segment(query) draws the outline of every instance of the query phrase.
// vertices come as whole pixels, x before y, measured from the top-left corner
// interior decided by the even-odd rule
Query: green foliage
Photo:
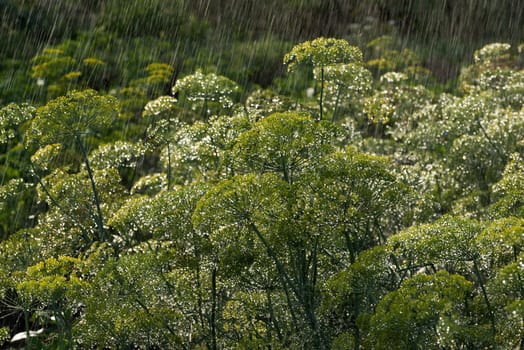
[[[47,79],[49,81],[47,90],[51,97],[56,97],[61,95],[66,92],[69,87],[75,85],[78,79],[83,74],[79,71],[75,70],[77,61],[73,57],[69,56],[61,49],[48,48],[43,50],[42,54],[38,55],[33,58],[32,77],[38,79],[37,85],[44,85]]]
[[[306,169],[320,160],[321,156],[333,150],[331,142],[336,134],[336,128],[327,123],[316,124],[310,117],[298,113],[289,112],[285,113],[275,113],[259,121],[249,130],[239,136],[234,150],[237,160],[237,167],[239,171],[255,172],[259,173],[268,171],[278,173],[285,181],[292,182]]]
[[[494,99],[501,105],[505,107],[510,107],[514,110],[518,110],[522,107],[524,102],[522,96],[524,77],[521,69],[519,69],[519,62],[517,56],[510,51],[511,45],[506,43],[493,43],[485,46],[479,50],[475,51],[474,58],[474,63],[462,69],[459,79],[461,89],[466,92],[472,94],[480,94],[489,96]]]
[[[463,331],[462,321],[460,314],[464,306],[464,299],[471,290],[471,283],[461,276],[441,271],[434,275],[417,275],[404,281],[399,289],[386,295],[377,306],[376,311],[370,321],[370,333],[366,340],[370,342],[366,345],[376,349],[401,349],[412,348],[439,349],[444,344],[451,346],[461,346],[455,342],[460,338]]]
[[[299,196],[303,206],[305,223],[316,235],[331,236],[325,244],[329,246],[334,258],[352,264],[361,252],[378,244],[384,243],[387,237],[409,221],[410,211],[407,204],[410,193],[388,170],[386,161],[380,158],[356,153],[347,148],[346,150],[332,153],[322,158],[319,166],[299,181],[307,189]]]
[[[290,99],[286,96],[279,95],[271,89],[260,90],[260,89],[252,92],[246,99],[246,109],[249,116],[256,121],[274,113],[281,113],[293,108],[294,105]]]
[[[113,143],[101,146],[91,153],[92,160],[91,163],[94,169],[103,169],[112,168],[116,169],[125,168],[135,168],[139,160],[143,158],[145,151],[144,147],[140,144],[135,144],[122,141],[117,141]]]
[[[48,233],[49,237],[39,243],[39,248],[52,256],[58,254],[75,256],[88,247],[95,241],[100,239],[96,204],[93,200],[93,194],[89,176],[85,170],[75,174],[68,174],[63,170],[56,170],[44,178],[38,188],[40,200],[49,204],[49,210],[40,216],[40,228]],[[93,171],[93,179],[100,195],[98,199],[101,211],[105,217],[120,207],[126,190],[121,183],[121,177],[117,170],[112,168]],[[108,240],[109,236],[104,238]]]
[[[369,50],[370,59],[366,61],[366,66],[377,76],[390,72],[401,72],[406,74],[405,79],[409,79],[411,82],[423,84],[427,86],[433,83],[433,79],[432,72],[421,65],[421,59],[418,53],[407,48],[399,48],[404,45],[398,43],[393,36],[385,35],[377,38],[371,41],[366,45]]]
[[[523,158],[520,154],[514,153],[510,156],[510,160],[505,167],[501,180],[493,186],[494,196],[494,202],[490,209],[490,215],[497,217],[515,216],[522,217],[523,212],[524,194],[524,175]]]
[[[244,88],[259,85],[265,87],[271,85],[273,78],[283,73],[283,68],[281,65],[282,57],[290,48],[292,44],[277,36],[265,33],[262,37],[258,37],[253,40],[245,41],[245,40],[223,43],[213,48],[208,56],[216,56],[219,52],[221,57],[210,57],[205,60],[208,62],[201,62],[200,66],[204,67],[209,66],[216,66],[217,72],[228,77],[237,82]]]
[[[62,164],[60,157],[64,156],[63,148],[61,144],[57,143],[53,144],[49,144],[39,148],[37,150],[31,157],[31,161],[35,169],[43,173],[48,173]]]
[[[9,335],[10,331],[8,327],[4,327],[0,328],[0,345],[3,345],[10,337]]]
[[[132,87],[136,87],[142,90],[147,96],[151,96],[155,97],[164,92],[169,90],[169,84],[172,80],[173,75],[174,71],[173,67],[167,64],[163,63],[150,63],[145,69],[147,75],[145,78],[132,80],[130,84]]]
[[[112,347],[138,346],[143,347],[161,347],[167,349],[174,349],[187,346],[195,347],[202,343],[201,332],[196,313],[196,300],[194,296],[194,283],[189,273],[184,269],[175,268],[172,262],[175,251],[167,245],[153,242],[147,242],[136,248],[134,254],[125,254],[119,259],[109,259],[93,280],[86,296],[85,323],[77,326],[75,331],[87,347],[97,346]]]
[[[293,47],[291,51],[284,56],[284,63],[288,65],[288,71],[294,71],[298,65],[309,65],[315,67],[324,67],[331,64],[344,63],[357,63],[362,62],[362,52],[358,47],[349,45],[347,41],[340,39],[327,38],[321,37],[311,41],[307,41]]]
[[[370,97],[364,99],[362,109],[369,122],[367,126],[370,136],[379,137],[390,137],[397,141],[402,141],[409,133],[414,126],[413,115],[430,103],[432,98],[431,94],[423,85],[407,85],[407,74],[396,72],[389,72],[384,74],[380,78],[380,88]]]
[[[130,198],[117,210],[113,214],[107,223],[115,229],[122,246],[131,247],[149,238],[153,238],[159,241],[168,241],[180,247],[179,256],[181,261],[188,257],[193,249],[191,245],[199,245],[199,240],[191,225],[191,217],[197,202],[207,189],[207,186],[188,186],[176,191],[164,191],[151,198],[143,196],[134,196]]]
[[[372,89],[372,78],[371,73],[359,63],[350,63],[348,64],[333,64],[325,67],[324,72],[324,77],[326,81],[326,89],[325,104],[332,112],[332,121],[336,120],[338,115],[342,113],[349,113],[358,111],[362,108],[360,101],[366,96],[370,94]],[[322,73],[315,69],[315,77],[318,77]]]
[[[39,304],[38,309],[42,311],[42,315],[47,316],[46,313],[49,312],[49,320],[54,320],[56,323],[56,331],[57,339],[50,340],[52,345],[54,343],[57,348],[68,348],[73,346],[72,339],[73,315],[77,310],[79,302],[82,296],[82,291],[86,289],[87,283],[82,279],[81,268],[82,262],[78,259],[66,256],[59,256],[57,259],[53,258],[48,259],[28,268],[25,280],[19,283],[16,287],[17,291],[23,299],[30,300]],[[54,338],[50,335],[50,339]]]
[[[29,333],[38,327],[44,331],[24,344],[29,348],[127,348],[418,349],[519,348],[523,337],[523,178],[522,58],[506,44],[491,44],[477,51],[459,79],[462,94],[444,93],[423,83],[427,77],[418,55],[392,37],[381,37],[368,44],[365,64],[361,50],[344,40],[323,37],[297,45],[283,59],[295,76],[272,81],[279,91],[263,86],[251,86],[244,81],[273,68],[269,64],[287,44],[272,34],[257,42],[253,57],[244,41],[198,51],[188,38],[174,41],[195,23],[195,37],[203,39],[199,19],[183,18],[180,13],[203,10],[186,1],[167,4],[157,23],[147,16],[161,8],[157,1],[130,2],[129,11],[116,14],[121,1],[93,3],[92,13],[104,12],[102,24],[126,37],[99,30],[45,49],[32,60],[35,77],[43,78],[46,89],[33,92],[43,105],[9,104],[0,109],[0,344],[12,332]],[[283,10],[309,5],[322,15],[335,1],[280,4],[269,2]],[[232,75],[246,87],[244,97],[237,83],[215,72],[233,71],[248,57],[254,61]],[[136,38],[141,26],[154,39]],[[161,32],[170,15],[172,33]],[[98,80],[102,90],[72,90],[96,85]],[[216,57],[228,57],[233,64],[227,67]],[[117,53],[111,51],[118,43],[126,45]],[[83,8],[84,2],[71,4],[70,8]],[[210,43],[219,34],[208,32]],[[199,63],[209,66],[195,71]],[[230,37],[241,40],[241,32]],[[219,8],[210,2],[209,11]]]
[[[457,213],[467,211],[472,215],[479,216],[492,201],[492,187],[501,177],[505,166],[513,153],[521,151],[520,140],[522,133],[522,120],[519,112],[505,106],[502,101],[490,94],[474,94],[458,97],[442,94],[436,103],[427,103],[415,110],[414,116],[406,128],[401,129],[405,137],[405,144],[412,155],[401,160],[412,162],[413,160],[425,163],[427,167],[431,167],[437,187],[437,200],[445,209],[454,206]]]
[[[205,74],[199,70],[192,74],[178,80],[172,90],[173,94],[181,93],[192,105],[194,109],[202,109],[201,114],[205,121],[212,114],[222,110],[227,110],[232,108],[234,103],[233,97],[239,90],[239,86],[231,80],[225,77],[213,73]],[[213,107],[218,108],[213,110]]]
[[[474,220],[462,218],[445,217],[434,223],[418,226],[413,226],[392,237],[388,240],[388,244],[395,248],[395,252],[397,256],[398,262],[411,271],[417,271],[419,268],[428,266],[439,269],[444,266],[452,271],[459,271],[463,273],[470,270],[470,262],[479,259],[479,253],[478,248],[475,243],[475,239],[482,229],[482,225]]]
[[[23,123],[33,118],[35,114],[35,108],[27,104],[23,104],[19,105],[12,103],[0,109],[0,144],[4,144],[15,140],[20,141],[21,136],[19,133],[20,128]]]
[[[152,101],[148,102],[144,108],[143,116],[148,117],[161,116],[169,113],[174,106],[177,101],[174,97],[168,96],[161,96],[156,99]]]
[[[2,286],[0,290],[4,291],[14,287],[19,281],[23,277],[17,274],[31,266],[42,260],[45,252],[40,250],[38,242],[41,238],[38,234],[38,229],[21,229],[1,241],[0,248],[0,257],[2,264],[1,275],[2,273]]]
[[[511,46],[510,44],[504,43],[492,43],[474,52],[474,59],[475,63],[488,64],[505,58]]]
[[[0,186],[0,215],[1,221],[0,229],[1,237],[5,238],[10,234],[15,232],[19,229],[26,226],[29,219],[30,207],[34,193],[34,187],[30,184],[23,181],[23,179],[17,178],[7,181],[4,185]]]
[[[500,219],[494,221],[483,230],[476,239],[478,243],[482,258],[488,269],[491,270],[499,268],[516,261],[524,246],[524,220],[514,217],[508,217]]]
[[[321,159],[319,163],[304,163],[304,168],[294,181],[289,181],[276,171],[269,171],[259,175],[254,174],[240,175],[221,182],[202,197],[193,216],[193,222],[199,230],[208,234],[217,252],[225,251],[218,256],[219,261],[236,263],[236,275],[244,276],[252,269],[261,269],[260,262],[272,265],[281,287],[296,300],[289,305],[289,312],[303,314],[295,321],[297,325],[303,323],[318,337],[325,337],[319,328],[315,305],[318,297],[316,285],[317,278],[327,278],[340,266],[353,263],[357,255],[364,250],[384,240],[388,229],[396,226],[390,222],[381,222],[380,216],[384,215],[390,218],[395,214],[385,214],[398,209],[402,218],[401,206],[402,186],[395,184],[395,178],[387,172],[382,159],[346,152],[335,152]],[[314,339],[307,337],[302,340],[304,346],[319,346]],[[302,267],[297,269],[285,262],[292,261]],[[272,115],[260,121],[272,121]],[[314,127],[322,125],[311,121]]]
[[[48,305],[63,302],[65,298],[74,299],[81,289],[83,285],[80,275],[79,266],[81,262],[77,259],[61,255],[58,259],[52,258],[46,260],[28,268],[27,273],[27,280],[20,283],[17,288],[23,296],[30,298],[36,298]]]
[[[171,31],[176,30],[182,20],[182,12],[185,7],[185,0],[177,0],[166,4],[158,0],[149,0],[145,2],[139,1],[131,1],[113,0],[115,1],[103,2],[101,6],[100,16],[97,18],[101,26],[105,27],[107,31],[116,33],[124,37],[142,36],[153,36],[166,35],[165,31]]]
[[[156,173],[148,175],[142,177],[135,182],[130,190],[131,194],[142,194],[153,195],[158,193],[167,187],[167,177],[163,174]]]
[[[312,66],[315,70],[318,69],[319,73],[315,72],[315,77],[320,83],[320,88],[319,105],[320,113],[319,120],[323,120],[323,112],[324,106],[323,101],[324,97],[325,75],[325,68],[330,65],[339,64],[361,63],[363,58],[361,50],[358,47],[349,45],[347,41],[341,39],[327,38],[321,37],[311,41],[307,41],[293,47],[291,51],[284,56],[284,64],[287,64],[289,72],[295,71],[301,65]]]
[[[522,253],[515,255],[512,263],[510,263],[498,270],[488,287],[491,293],[501,296],[494,301],[499,309],[498,316],[498,320],[500,327],[497,337],[497,343],[507,346],[517,346],[521,343],[524,330],[521,322],[522,312],[522,273],[523,255]]]
[[[386,246],[381,245],[363,251],[348,268],[333,275],[326,281],[325,290],[320,308],[321,315],[329,328],[329,333],[333,338],[333,347],[341,347],[340,340],[349,338],[353,346],[348,348],[353,349],[361,344],[363,336],[369,328],[369,319],[376,308],[378,302],[389,292],[397,289],[398,284],[397,277],[391,273],[390,249]]]
[[[173,145],[167,144],[162,151],[161,158],[164,168],[171,172],[175,183],[181,184],[210,179],[219,179],[229,177],[234,172],[234,154],[233,149],[239,135],[251,127],[251,122],[245,114],[236,114],[232,116],[224,115],[211,116],[207,122],[197,121],[192,124],[182,124],[171,137]]]
[[[110,127],[113,118],[115,118],[118,112],[118,101],[114,98],[107,96],[102,96],[91,90],[77,91],[68,93],[67,96],[60,97],[39,108],[33,121],[31,126],[27,132],[26,138],[29,144],[35,144],[42,145],[58,143],[69,144],[79,138],[83,139],[87,136],[95,134]]]
[[[42,51],[32,58],[31,75],[36,91],[46,100],[64,95],[69,91],[89,88],[98,89],[105,87],[104,83],[108,78],[112,69],[105,60],[100,56],[96,57],[92,55],[99,55],[106,56],[105,53],[95,49],[96,44],[91,43],[89,39],[82,37],[76,40],[68,40],[59,45],[55,46],[45,47]],[[93,46],[93,50],[88,54],[89,50],[82,49],[81,44]]]

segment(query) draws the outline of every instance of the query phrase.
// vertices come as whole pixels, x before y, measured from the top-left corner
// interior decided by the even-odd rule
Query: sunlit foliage
[[[0,144],[4,144],[16,138],[17,136],[20,137],[19,132],[21,124],[33,118],[35,113],[35,108],[31,106],[26,104],[18,105],[13,103],[8,105],[4,107],[0,110]]]
[[[294,47],[289,53],[284,56],[284,63],[288,65],[288,70],[292,71],[296,66],[304,64],[313,66],[314,67],[324,67],[331,64],[342,63],[362,62],[362,52],[358,47],[349,45],[347,41],[339,39],[329,38],[318,38],[311,41],[307,41]]]
[[[112,119],[115,118],[118,112],[118,101],[114,98],[97,94],[94,90],[87,90],[83,91],[75,91],[51,101],[38,109],[31,126],[27,132],[27,139],[29,144],[34,144],[43,145],[57,143],[69,144],[79,138],[82,139],[102,130],[106,130],[111,124]]]
[[[21,337],[26,348],[211,349],[517,349],[523,345],[524,138],[522,57],[509,44],[497,43],[480,48],[458,79],[459,90],[437,88],[416,52],[399,45],[392,36],[381,36],[367,45],[365,53],[345,40],[322,37],[295,45],[283,59],[291,75],[264,86],[242,86],[222,74],[221,63],[186,73],[191,60],[167,64],[154,58],[131,58],[125,83],[110,91],[74,90],[95,83],[91,80],[114,71],[109,62],[95,55],[119,40],[98,33],[91,43],[94,52],[75,52],[83,38],[45,49],[33,59],[32,75],[44,81],[36,95],[45,100],[38,108],[28,103],[10,104],[0,108],[0,345],[11,346]],[[106,16],[115,14],[115,24],[103,17],[104,24],[127,36],[141,28],[124,26],[131,19],[147,25],[147,15],[161,6],[155,0],[143,8],[133,1],[128,13],[116,14],[118,8],[100,3]],[[164,37],[157,22],[143,30]],[[165,10],[180,22],[179,12],[171,4]],[[267,38],[262,47],[274,47]]]
[[[178,80],[172,90],[173,94],[181,93],[186,97],[188,101],[192,103],[194,109],[201,108],[201,114],[205,120],[214,112],[231,109],[234,103],[234,94],[239,91],[239,86],[234,82],[226,77],[212,73],[206,74],[199,70],[193,74]],[[219,110],[213,109],[213,107]]]

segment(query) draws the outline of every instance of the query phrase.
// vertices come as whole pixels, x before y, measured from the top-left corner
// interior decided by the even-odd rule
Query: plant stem
[[[290,312],[293,322],[295,329],[298,330],[299,328],[292,303],[289,293],[289,288],[300,301],[300,294],[298,290],[294,284],[293,286],[291,279],[288,275],[283,266],[283,265],[276,255],[276,253],[269,244],[258,228],[253,222],[249,221],[249,226],[256,235],[260,240],[266,249],[268,254],[274,262],[276,266],[278,273],[280,279],[286,296]]]
[[[42,189],[49,199],[53,205],[54,205],[59,209],[77,225],[80,230],[82,234],[82,238],[83,238],[86,244],[90,245],[92,242],[88,232],[84,226],[66,210],[62,207],[59,203],[51,194],[43,182],[41,177],[39,176],[33,163],[30,160],[30,165],[36,178]]]
[[[493,349],[497,349],[495,338],[496,334],[496,321],[494,311],[492,306],[489,300],[482,275],[478,266],[477,258],[473,258],[473,266],[474,272],[477,277],[486,305],[488,309],[492,335],[493,345]]]
[[[216,322],[216,317],[217,299],[216,301],[217,293],[216,281],[217,273],[217,269],[215,265],[212,270],[211,279],[212,289],[212,293],[211,298],[212,296],[211,323],[212,346],[213,350],[217,350],[217,345]]]
[[[100,241],[106,241],[106,237],[103,222],[103,217],[100,205],[100,201],[97,189],[94,178],[93,172],[90,166],[86,151],[80,136],[77,136],[77,141],[79,145],[86,167],[90,181],[92,189],[95,204],[97,212],[97,216],[95,218],[97,226],[99,233],[99,237],[98,237]]]
[[[324,81],[324,68],[322,65],[321,70],[321,78],[320,95],[320,99],[319,103],[320,111],[320,116],[319,120],[320,122],[323,118],[323,99]]]
[[[167,188],[169,192],[171,188],[172,179],[171,166],[171,155],[170,146],[170,142],[168,142],[167,145],[168,160],[167,177],[167,182],[168,180]]]
[[[342,91],[342,87],[339,85],[336,98],[335,107],[334,107],[331,121],[334,122],[335,122],[336,118],[336,115],[338,111],[339,102],[340,100],[340,96]]]

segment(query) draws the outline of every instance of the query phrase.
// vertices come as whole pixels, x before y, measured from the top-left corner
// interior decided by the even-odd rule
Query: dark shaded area
[[[524,38],[524,2],[511,0],[490,1],[486,0],[466,0],[462,1],[444,0],[391,0],[379,1],[380,19],[397,21],[401,35],[407,43],[419,49],[427,61],[429,67],[442,79],[448,79],[456,75],[461,65],[471,60],[472,52],[487,43],[497,41],[503,41],[513,43],[520,43]]]
[[[126,77],[135,75],[137,66],[145,62],[162,61],[176,66],[176,73],[188,73],[197,68],[210,66],[244,85],[253,83],[265,86],[284,71],[280,62],[283,53],[294,43],[320,36],[344,37],[359,45],[379,35],[396,34],[403,46],[417,49],[426,64],[442,82],[457,75],[459,67],[471,59],[473,51],[488,42],[499,41],[518,43],[524,38],[524,2],[511,0],[490,1],[484,0],[453,1],[449,0],[370,0],[366,1],[346,0],[269,0],[265,1],[249,0],[147,0],[143,1],[133,0],[2,0],[0,10],[0,87],[4,100],[18,100],[21,95],[31,98],[30,86],[27,86],[29,60],[46,47],[60,44],[67,40],[77,40],[77,55],[81,57],[80,51],[102,53],[103,59],[111,63],[112,69],[97,88],[125,85],[128,81]]]

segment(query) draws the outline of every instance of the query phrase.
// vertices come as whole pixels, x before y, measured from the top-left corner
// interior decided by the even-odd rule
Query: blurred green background
[[[489,42],[502,41],[517,44],[524,40],[524,1],[508,0],[289,0],[14,0],[0,0],[0,104],[24,100],[35,102],[46,98],[35,87],[35,77],[30,67],[35,63],[31,60],[46,47],[59,48],[78,63],[86,58],[96,57],[105,63],[104,70],[93,75],[87,85],[102,90],[127,86],[132,79],[145,74],[144,69],[149,63],[162,62],[175,67],[172,82],[181,74],[191,73],[197,68],[214,71],[232,78],[244,86],[253,84],[268,86],[275,78],[283,73],[282,57],[294,44],[320,36],[344,38],[362,47],[371,40],[382,35],[393,35],[398,49],[409,48],[415,50],[441,83],[457,77],[460,67],[470,62],[474,50]]]

